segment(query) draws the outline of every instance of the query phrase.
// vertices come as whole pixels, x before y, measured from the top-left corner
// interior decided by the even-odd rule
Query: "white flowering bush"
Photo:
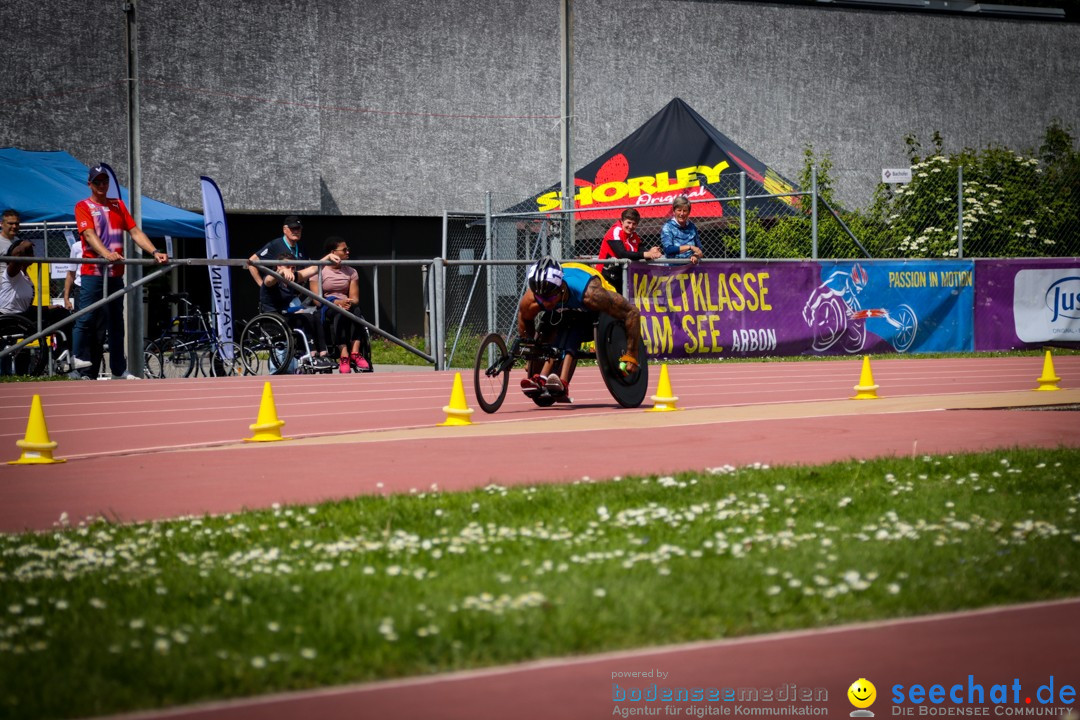
[[[920,144],[912,135],[906,138],[911,162],[912,182],[902,185],[879,185],[869,214],[877,226],[867,237],[876,257],[949,258],[959,256],[959,227],[962,231],[964,257],[1016,257],[1080,255],[1080,154],[1074,148],[1070,132],[1055,123],[1048,127],[1040,152],[1019,153],[999,146],[945,153],[941,136],[935,132],[933,152],[922,157]],[[962,211],[959,202],[959,168],[963,168]]]

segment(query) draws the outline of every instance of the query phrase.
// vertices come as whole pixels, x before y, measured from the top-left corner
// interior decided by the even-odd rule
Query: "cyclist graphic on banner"
[[[897,352],[906,352],[914,343],[918,328],[918,319],[913,307],[902,303],[892,310],[881,308],[863,309],[860,296],[867,287],[870,279],[866,270],[857,262],[848,267],[839,267],[831,272],[811,294],[803,310],[803,318],[812,331],[812,350],[818,353],[826,352],[836,346],[850,355],[863,352],[867,344],[867,322],[873,319],[882,319],[875,329]]]

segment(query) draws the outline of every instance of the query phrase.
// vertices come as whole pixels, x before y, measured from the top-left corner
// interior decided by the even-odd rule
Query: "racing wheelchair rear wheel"
[[[491,333],[484,338],[480,345],[474,367],[474,388],[478,405],[487,413],[494,413],[501,407],[507,392],[510,372],[513,366],[513,360],[501,335],[497,333]]]
[[[619,368],[620,358],[626,348],[626,335],[624,326],[607,314],[601,314],[598,320],[595,333],[595,342],[597,362],[604,382],[611,395],[622,407],[631,408],[639,407],[643,401],[647,392],[648,380],[647,354],[643,343],[639,339],[638,350],[638,369],[631,374],[624,374]]]

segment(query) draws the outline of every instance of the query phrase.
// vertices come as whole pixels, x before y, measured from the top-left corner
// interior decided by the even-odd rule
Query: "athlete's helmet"
[[[529,269],[528,278],[528,285],[535,295],[545,297],[552,296],[560,290],[563,282],[563,271],[561,265],[555,260],[549,256],[545,256]]]

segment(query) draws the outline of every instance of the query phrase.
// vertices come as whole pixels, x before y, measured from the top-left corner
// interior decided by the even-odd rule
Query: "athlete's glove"
[[[619,364],[619,369],[624,375],[628,376],[638,370],[638,365],[636,357],[632,356],[626,352],[620,357]]]

